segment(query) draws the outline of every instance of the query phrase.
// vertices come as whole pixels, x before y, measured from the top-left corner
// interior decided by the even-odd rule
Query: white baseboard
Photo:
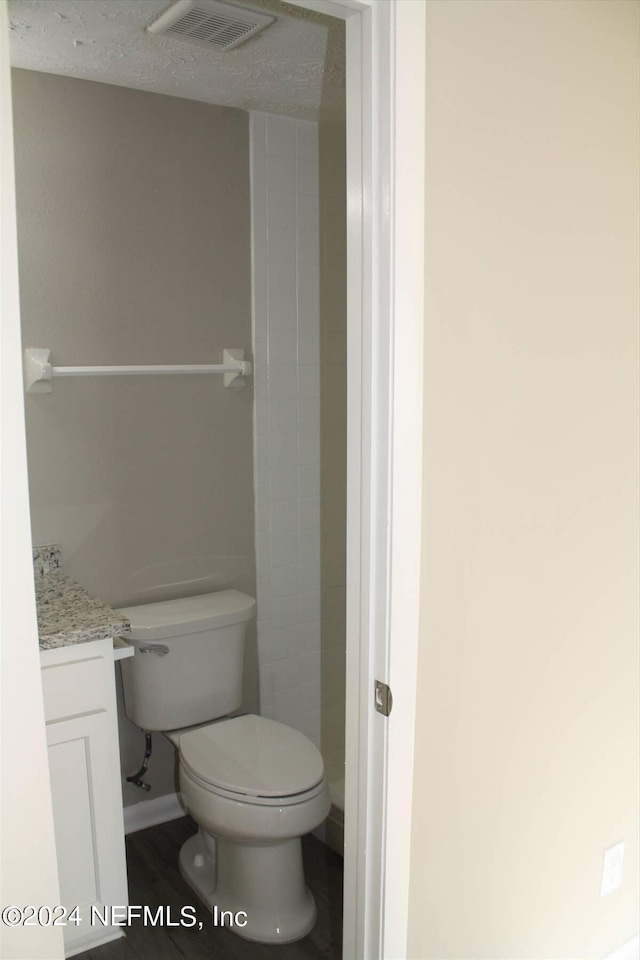
[[[604,960],[640,960],[640,933],[636,935],[615,951],[607,956]]]
[[[65,948],[65,960],[84,952],[107,943],[127,936],[122,929],[115,929],[112,927],[107,927],[102,933],[98,933],[92,936],[91,935],[77,943]]]
[[[173,793],[124,807],[124,822],[125,834],[133,833],[146,828],[185,816],[186,812],[182,806],[177,794]]]
[[[332,805],[328,817],[312,832],[314,836],[341,856],[344,856],[344,814],[342,810],[334,805]]]

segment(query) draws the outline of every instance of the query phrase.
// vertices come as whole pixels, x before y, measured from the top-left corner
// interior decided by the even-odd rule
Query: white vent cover
[[[235,48],[260,32],[274,22],[275,18],[252,10],[213,0],[179,0],[163,13],[147,28],[150,33],[157,34],[167,33],[198,44],[225,50]]]

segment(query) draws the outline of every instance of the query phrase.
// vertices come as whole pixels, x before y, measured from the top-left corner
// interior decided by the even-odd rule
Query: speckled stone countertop
[[[90,593],[76,582],[62,574],[60,568],[60,549],[55,547],[34,548],[34,563],[39,641],[41,650],[60,647],[107,638],[115,638],[128,631],[130,624],[126,618]]]

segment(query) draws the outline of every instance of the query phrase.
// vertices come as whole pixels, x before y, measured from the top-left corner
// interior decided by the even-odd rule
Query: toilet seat
[[[324,767],[321,754],[310,740],[298,731],[283,724],[256,715],[246,715],[187,731],[179,737],[180,761],[185,771],[195,782],[208,791],[245,803],[261,805],[288,805],[302,802],[318,794],[324,787]]]
[[[245,793],[229,790],[215,786],[204,780],[183,764],[182,776],[212,795],[228,799],[247,806],[279,807],[280,808],[294,806],[315,798],[327,790],[324,778],[314,787],[302,793],[298,794],[276,797],[250,796]]]

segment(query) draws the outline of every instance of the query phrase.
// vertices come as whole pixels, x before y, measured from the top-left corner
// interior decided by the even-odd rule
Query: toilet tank
[[[147,731],[172,730],[205,722],[227,715],[240,707],[242,701],[244,645],[247,626],[255,611],[255,600],[239,591],[228,590],[192,597],[125,608],[120,611],[131,623],[131,631],[123,636],[135,647],[135,656],[121,661],[126,714],[133,723]]]

